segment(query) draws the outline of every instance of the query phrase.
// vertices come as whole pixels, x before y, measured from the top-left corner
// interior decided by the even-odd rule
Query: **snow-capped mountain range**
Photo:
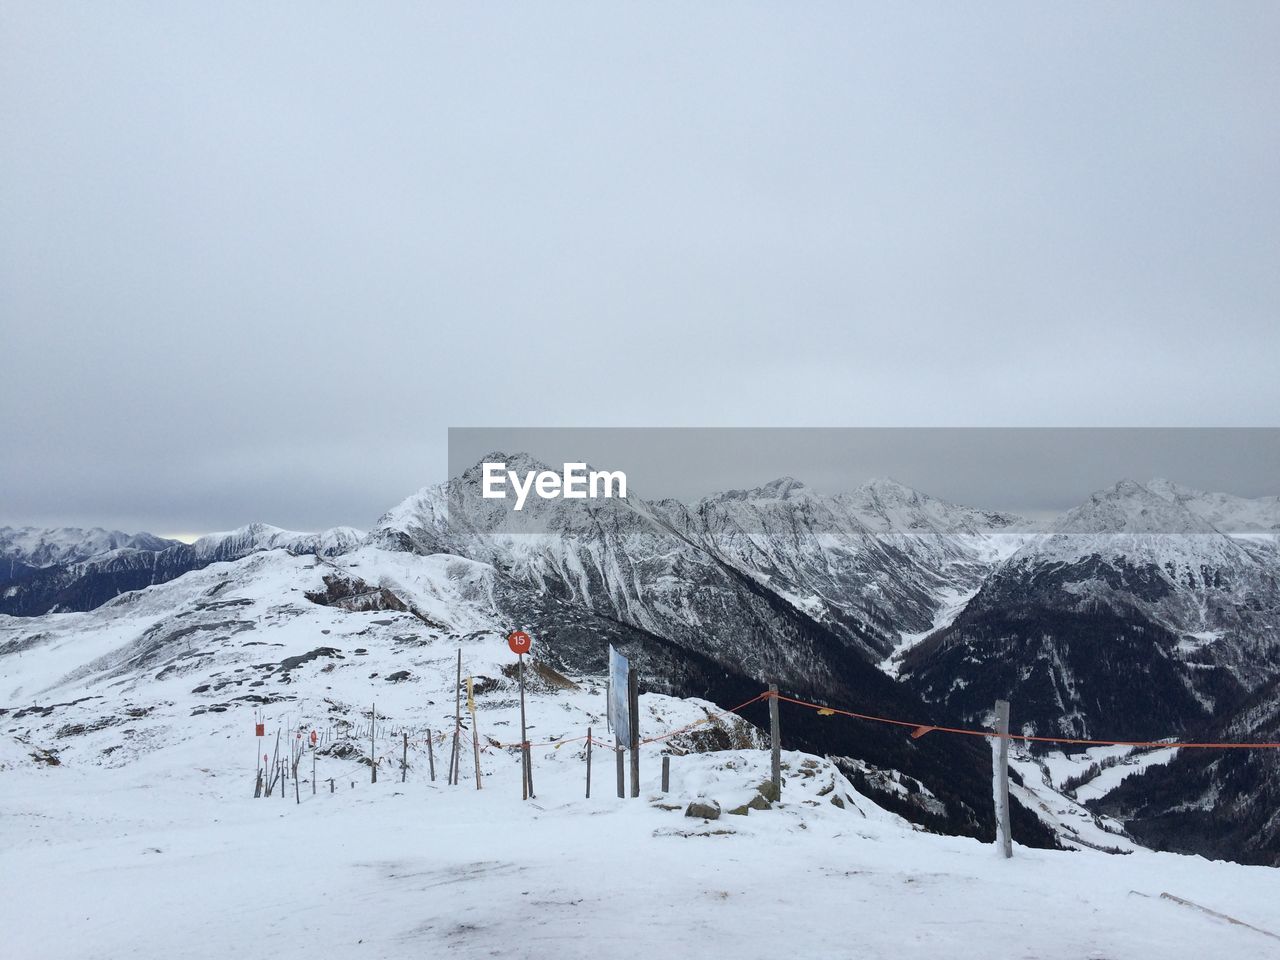
[[[910,652],[903,668],[927,697],[948,703],[970,718],[986,709],[988,693],[1017,680],[1023,692],[1021,714],[1028,731],[1076,736],[1112,736],[1102,725],[1128,722],[1130,735],[1154,735],[1158,729],[1178,733],[1217,714],[1221,708],[1272,678],[1280,661],[1280,556],[1274,536],[1230,535],[1215,528],[1205,514],[1219,514],[1220,497],[1194,502],[1185,495],[1166,498],[1147,486],[1124,480],[1067,513],[1042,536],[1032,538],[989,572],[980,590],[949,625]],[[1106,669],[1111,679],[1091,682],[1088,674]],[[1110,692],[1095,702],[1089,698],[1105,688]],[[1131,683],[1140,674],[1147,682]]]
[[[129,534],[116,530],[70,528],[0,527],[0,581],[16,578],[15,571],[24,571],[79,562],[118,549],[128,549],[158,551],[177,544],[179,541],[160,538],[147,533]]]
[[[152,667],[171,654],[171,636],[204,638],[203,618],[227,644],[242,630],[265,630],[271,617],[246,624],[221,614],[223,599],[198,600],[160,585],[228,564],[269,578],[287,567],[310,571],[302,602],[360,612],[388,610],[446,636],[522,623],[540,638],[539,655],[556,670],[603,671],[605,639],[629,647],[657,691],[724,702],[773,681],[792,691],[880,715],[984,725],[994,699],[1012,699],[1015,728],[1041,734],[1117,738],[1176,736],[1234,722],[1240,709],[1266,712],[1280,664],[1280,498],[1249,499],[1190,490],[1168,481],[1120,481],[1045,526],[1005,513],[950,504],[890,480],[872,480],[844,494],[821,494],[788,476],[754,489],[726,491],[691,503],[640,498],[576,501],[531,499],[521,514],[479,495],[479,465],[448,481],[423,488],[381,516],[367,535],[345,527],[310,536],[257,524],[187,544],[102,531],[2,531],[0,558],[11,572],[0,584],[0,611],[23,616],[0,621],[8,650],[48,646],[39,637],[62,636],[84,676],[97,675],[109,660],[118,677]],[[903,747],[900,732],[873,726],[855,731],[806,719],[790,728],[798,743],[863,764],[873,783],[903,776],[919,787],[908,800],[886,787],[875,799],[912,820],[949,832],[982,833],[989,825],[968,747],[930,736]],[[174,629],[148,626],[103,661],[70,639],[139,604],[165,612]],[[1264,801],[1259,773],[1234,801],[1241,809]],[[1280,855],[1280,833],[1257,837],[1256,856]],[[1135,831],[1159,803],[1129,801]],[[543,467],[530,457],[493,454],[517,471]],[[1141,791],[1146,776],[1129,778],[1127,792]]]
[[[129,535],[113,532],[67,528],[56,530],[20,529],[9,539],[10,528],[0,528],[0,613],[27,616],[51,612],[87,610],[125,592],[165,582],[214,562],[238,559],[260,551],[281,549],[293,554],[337,555],[355,548],[364,539],[364,532],[348,527],[338,527],[318,533],[299,533],[260,523],[254,523],[231,531],[206,535],[189,544],[146,534]]]

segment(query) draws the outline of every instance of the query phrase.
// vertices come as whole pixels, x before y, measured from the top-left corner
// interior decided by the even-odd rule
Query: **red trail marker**
[[[531,648],[531,637],[525,631],[517,630],[508,634],[506,639],[511,650],[518,655],[522,655],[528,653]]]

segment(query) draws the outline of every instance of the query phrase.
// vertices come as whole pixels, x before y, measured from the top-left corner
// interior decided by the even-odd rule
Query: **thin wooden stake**
[[[461,672],[462,652],[459,648],[457,659],[457,672],[455,688],[455,723],[450,760],[450,766],[448,782],[452,785],[458,785],[458,767],[460,744],[461,690]]]
[[[585,797],[589,800],[591,793],[591,772],[592,750],[592,730],[589,726],[588,730],[586,748],[586,788]]]
[[[640,794],[639,733],[639,702],[638,675],[633,666],[628,672],[628,707],[630,719],[630,744],[631,760],[630,764],[631,776],[631,798],[638,798]]]
[[[377,784],[377,761],[375,749],[376,703],[374,703],[371,708],[370,741],[371,783]]]
[[[478,740],[478,728],[473,688],[473,678],[467,677],[467,702],[471,720],[475,771],[476,790],[482,789],[482,774],[480,760],[480,752]]]
[[[402,783],[405,782],[407,774],[407,760],[408,738],[407,733],[403,733],[403,746],[402,769]]]
[[[433,745],[433,733],[429,727],[426,731],[429,763],[429,771],[431,783],[435,781],[435,771]]]
[[[278,759],[279,749],[280,731],[277,729],[277,736],[272,758],[271,771],[263,771],[266,778],[266,790],[264,797],[270,797],[275,783],[275,779],[278,773],[279,763]]]
[[[781,799],[782,782],[781,777],[780,750],[780,729],[778,688],[776,684],[769,684],[769,707],[771,746],[771,770],[774,787],[778,799]]]
[[[995,783],[995,805],[997,836],[997,844],[1003,857],[1007,859],[1012,857],[1012,844],[1008,788],[1008,760],[1010,703],[1004,700],[997,700],[995,705],[997,741],[994,773]]]
[[[662,757],[661,790],[664,794],[668,793],[670,788],[670,755],[664,753]]]

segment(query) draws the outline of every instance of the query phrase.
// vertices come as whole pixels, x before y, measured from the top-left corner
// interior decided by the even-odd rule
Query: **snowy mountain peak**
[[[254,522],[231,531],[210,534],[196,540],[190,547],[195,556],[221,559],[242,556],[262,550],[283,549],[295,554],[320,552],[325,555],[334,555],[351,550],[365,538],[364,532],[350,527],[337,527],[316,533],[289,531],[266,523]]]
[[[1202,496],[1201,492],[1164,478],[1154,478],[1145,485],[1148,490],[1167,500],[1174,501]]]
[[[783,476],[751,489],[733,489],[704,499],[709,501],[722,499],[751,501],[762,500],[781,500],[803,492],[808,492],[808,488],[801,481],[789,476]]]
[[[780,499],[785,499],[793,493],[806,489],[802,482],[790,476],[783,476],[759,487],[757,493],[763,496]]]
[[[0,558],[35,568],[78,562],[118,549],[159,550],[175,545],[178,541],[167,540],[145,532],[133,534],[96,527],[87,529],[71,527],[51,528],[25,527],[0,527]]]
[[[978,535],[1031,529],[1030,521],[1013,514],[958,505],[924,493],[891,478],[874,478],[864,483],[851,493],[840,497],[871,529],[881,533],[906,533]]]
[[[1250,499],[1225,493],[1200,491],[1165,479],[1158,478],[1148,483],[1147,488],[1161,498],[1178,504],[1224,533],[1280,533],[1280,496],[1269,496]]]
[[[479,484],[483,480],[485,464],[505,464],[505,469],[522,476],[530,472],[540,472],[554,468],[524,450],[511,453],[500,451],[491,451],[462,472],[457,479],[466,485]]]
[[[1217,533],[1213,526],[1188,510],[1179,502],[1166,499],[1136,481],[1125,479],[1110,488],[1096,492],[1083,504],[1070,511],[1054,525],[1053,534],[1211,534]]]
[[[883,500],[910,503],[918,502],[926,496],[915,489],[901,482],[889,477],[879,477],[869,479],[859,486],[856,492]]]

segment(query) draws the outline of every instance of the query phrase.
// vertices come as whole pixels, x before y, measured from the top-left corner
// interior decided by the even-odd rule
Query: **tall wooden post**
[[[586,788],[585,797],[589,800],[591,791],[591,771],[592,749],[592,730],[589,726],[587,735],[586,752]]]
[[[462,653],[459,648],[457,659],[457,672],[455,688],[455,723],[450,760],[448,781],[450,785],[456,785],[458,781],[457,777],[460,743],[461,689],[461,667]]]
[[[433,745],[433,733],[429,727],[426,732],[429,764],[429,773],[431,782],[435,782],[435,771]]]
[[[316,782],[316,748],[315,744],[312,744],[313,762],[313,774],[312,778],[313,790],[313,795],[315,795],[317,791]]]
[[[626,793],[625,786],[625,772],[624,755],[625,751],[622,745],[618,743],[615,748],[616,762],[617,788],[617,794],[618,798],[625,798]]]
[[[670,754],[664,753],[662,757],[661,784],[661,792],[664,794],[668,793],[670,788]]]
[[[403,732],[402,775],[402,783],[405,782],[407,774],[407,759],[408,737],[407,732]]]
[[[630,721],[631,785],[631,795],[634,799],[640,796],[639,772],[639,708],[638,675],[634,669],[629,669],[628,674],[628,709]]]
[[[778,690],[777,684],[769,684],[769,706],[771,749],[771,771],[775,792],[780,800],[782,786],[780,756],[780,728]]]
[[[1012,857],[1012,845],[1008,788],[1008,760],[1010,703],[1004,700],[997,700],[995,706],[997,741],[993,775],[997,837],[997,845],[1003,857],[1007,859]]]
[[[371,709],[370,739],[371,783],[377,784],[377,761],[375,749],[376,704],[374,703]]]

